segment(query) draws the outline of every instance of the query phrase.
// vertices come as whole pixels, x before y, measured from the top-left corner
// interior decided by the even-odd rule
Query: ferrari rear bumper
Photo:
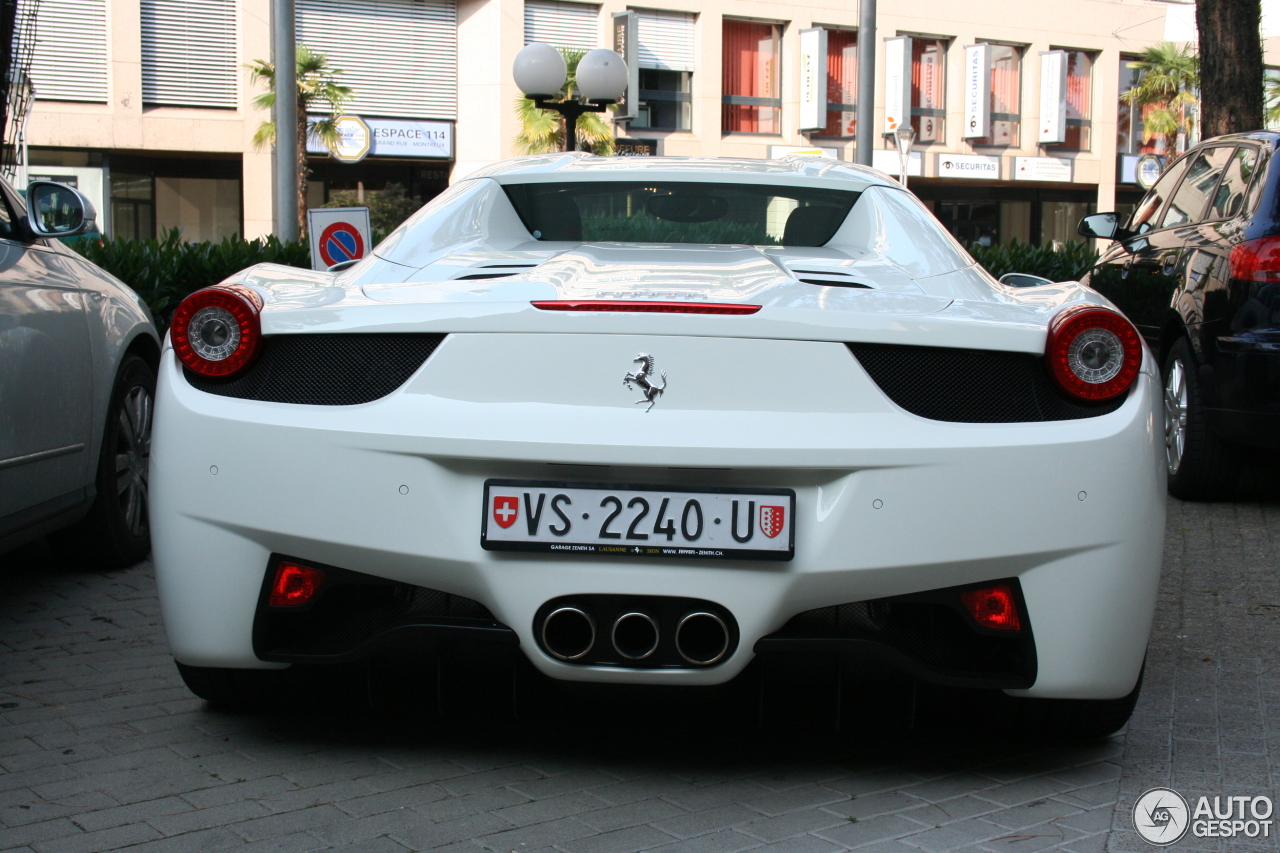
[[[162,359],[152,464],[153,537],[162,608],[173,652],[183,664],[214,667],[269,667],[300,659],[254,647],[265,579],[274,554],[477,601],[535,667],[555,679],[620,683],[719,684],[735,678],[757,653],[854,647],[867,638],[789,636],[785,628],[802,612],[1005,580],[1016,582],[1034,635],[1032,673],[990,684],[1042,697],[1111,698],[1128,695],[1140,671],[1155,602],[1164,523],[1164,468],[1157,420],[1158,387],[1145,372],[1122,407],[1101,417],[1037,423],[961,424],[925,420],[898,409],[881,394],[841,343],[780,342],[779,366],[761,380],[778,388],[772,404],[748,391],[738,407],[729,393],[708,393],[709,404],[664,400],[648,414],[630,405],[591,407],[561,388],[498,397],[457,377],[430,378],[438,354],[404,387],[379,401],[355,406],[300,406],[233,399],[200,392],[188,384],[170,351]],[[480,547],[484,482],[492,478],[693,487],[794,489],[795,557],[783,562],[497,552]],[[736,639],[732,652],[709,666],[648,667],[574,662],[548,654],[538,634],[539,612],[550,602],[579,596],[655,596],[707,602],[732,618]],[[830,390],[830,404],[804,403],[791,371],[803,363],[822,379],[805,384]]]

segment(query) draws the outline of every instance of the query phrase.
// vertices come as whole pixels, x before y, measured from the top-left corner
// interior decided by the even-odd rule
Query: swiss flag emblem
[[[759,522],[760,528],[767,538],[776,538],[785,526],[785,508],[781,506],[762,505],[760,509],[760,518]]]
[[[493,516],[495,521],[502,529],[510,528],[518,518],[519,508],[519,498],[515,496],[494,496]]]

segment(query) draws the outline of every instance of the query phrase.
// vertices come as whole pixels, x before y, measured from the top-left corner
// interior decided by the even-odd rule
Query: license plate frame
[[[795,554],[796,496],[794,489],[761,487],[717,487],[491,478],[484,481],[481,526],[481,545],[484,550],[534,552],[582,556],[654,557],[703,560],[716,559],[763,561],[791,561]],[[700,501],[697,513],[705,519],[695,542],[705,542],[701,548],[683,540],[682,520],[677,512],[671,516],[677,532],[667,542],[657,542],[652,538],[641,540],[621,538],[615,542],[599,542],[599,536],[570,535],[582,529],[570,523],[561,540],[554,540],[544,534],[543,529],[569,520],[551,513],[548,496],[555,491],[563,495],[567,492],[590,492],[606,498],[611,493],[636,493],[661,497],[674,495],[711,496],[721,506],[737,494],[751,498],[778,498],[786,504],[782,531],[769,538],[763,529],[765,504],[752,513],[749,542],[776,539],[786,546],[767,549],[744,547],[729,534],[731,517],[716,520],[703,511]],[[542,493],[544,503],[535,524],[538,538],[503,538],[504,529],[496,519],[494,498],[511,496],[493,495],[493,489],[539,489]],[[514,529],[523,524],[527,535],[530,522],[530,503],[521,492],[513,509],[517,516],[508,529]],[[625,519],[619,515],[615,523],[620,531],[626,531],[635,513],[624,511]],[[710,531],[717,523],[719,534],[704,541],[702,534]],[[575,511],[573,520],[591,521]],[[656,527],[662,516],[649,515]],[[655,508],[647,503],[643,518]],[[624,507],[629,502],[614,494]],[[593,504],[591,510],[597,513],[601,509]],[[512,509],[512,504],[504,504],[503,509]]]

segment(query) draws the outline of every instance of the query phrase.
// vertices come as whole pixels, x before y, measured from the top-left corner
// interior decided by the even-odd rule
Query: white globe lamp
[[[616,103],[622,96],[628,84],[628,69],[624,60],[614,51],[602,48],[591,51],[584,55],[577,66],[575,78],[577,86],[586,101],[592,103]]]
[[[535,42],[528,45],[519,52],[514,62],[514,77],[518,87],[528,98],[550,98],[556,96],[563,86],[567,77],[567,68],[564,58],[558,50],[549,44]]]

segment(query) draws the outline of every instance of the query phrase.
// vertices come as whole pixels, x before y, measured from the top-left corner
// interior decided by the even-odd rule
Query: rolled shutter
[[[296,0],[297,38],[313,50],[328,56],[331,67],[343,70],[337,81],[354,89],[355,95],[344,109],[360,115],[454,120],[457,114],[457,25],[455,0]]]
[[[525,43],[542,42],[561,48],[587,51],[600,47],[600,35],[598,23],[599,5],[551,0],[525,0],[524,36]]]
[[[654,10],[637,10],[639,64],[641,68],[686,71],[694,71],[694,34],[695,14]]]
[[[36,13],[36,37],[30,73],[37,99],[88,102],[106,102],[108,98],[106,0],[39,0]]]
[[[144,104],[225,108],[236,108],[236,29],[234,0],[141,0],[141,19],[142,94]]]

